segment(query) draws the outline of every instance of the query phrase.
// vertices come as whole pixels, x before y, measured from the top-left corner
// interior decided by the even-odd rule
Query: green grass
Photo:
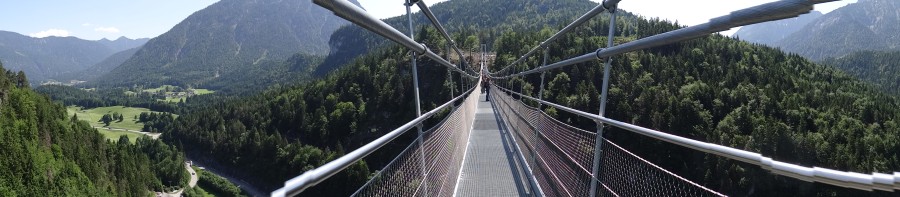
[[[121,135],[128,135],[129,139],[133,141],[142,134],[138,133],[143,127],[144,123],[138,123],[134,116],[138,116],[143,112],[152,112],[151,110],[144,108],[139,108],[119,106],[103,107],[90,109],[86,109],[76,106],[70,106],[66,108],[70,117],[77,114],[79,120],[87,121],[92,127],[104,127],[103,123],[99,121],[104,114],[111,114],[115,112],[122,114],[124,119],[122,122],[114,121],[110,123],[109,128],[121,129],[125,129],[130,131],[112,130],[104,128],[99,128],[97,129],[108,138],[116,142]],[[177,118],[177,114],[172,116]]]
[[[124,135],[128,136],[129,139],[131,143],[134,143],[137,138],[143,135],[139,133],[127,131],[111,130],[104,128],[98,128],[97,130],[102,134],[108,139],[115,142],[120,138],[120,136]]]
[[[143,92],[157,93],[158,91],[162,90],[167,87],[171,88],[169,89],[174,89],[175,87],[176,86],[168,85],[164,85],[159,87],[150,89],[144,89]]]
[[[216,91],[205,89],[194,89],[194,93],[197,95],[201,95],[214,93]]]

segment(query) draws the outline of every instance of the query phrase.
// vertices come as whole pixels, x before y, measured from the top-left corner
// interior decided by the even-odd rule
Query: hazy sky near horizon
[[[62,36],[72,36],[88,40],[113,39],[123,36],[131,38],[152,38],[164,33],[193,13],[219,1],[217,0],[78,0],[10,0],[0,3],[0,30],[14,32],[33,37]],[[695,25],[739,9],[776,0],[685,0],[681,1],[663,0],[623,0],[618,8],[649,17],[657,17],[687,25]],[[358,0],[367,11],[378,18],[388,18],[405,14],[404,0]],[[814,9],[825,13],[847,4],[856,2],[856,0],[842,0],[840,1],[817,5]],[[430,5],[448,0],[423,0]],[[730,35],[739,28],[734,28],[723,34]],[[414,6],[412,11],[417,12],[418,8]],[[591,0],[597,2],[603,0]]]
[[[33,37],[60,36],[72,36],[89,40],[96,40],[107,38],[112,40],[122,36],[133,38],[152,38],[166,32],[191,14],[208,6],[219,0],[5,0],[0,3],[0,31],[10,31]]]

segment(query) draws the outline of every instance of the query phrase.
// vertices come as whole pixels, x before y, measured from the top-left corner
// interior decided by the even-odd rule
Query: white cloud
[[[47,30],[35,33],[29,34],[29,36],[37,38],[42,38],[51,36],[62,37],[68,37],[70,33],[69,31],[60,29],[49,29]]]
[[[118,33],[121,31],[118,28],[114,27],[98,27],[94,29],[94,30],[98,32],[113,33]]]
[[[93,24],[89,23],[83,23],[82,26],[87,27],[93,26]]]

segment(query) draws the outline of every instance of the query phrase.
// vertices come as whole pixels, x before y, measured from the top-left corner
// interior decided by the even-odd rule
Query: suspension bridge
[[[285,182],[284,187],[272,192],[272,196],[294,196],[332,176],[411,130],[416,130],[418,137],[362,187],[357,189],[353,196],[725,196],[664,169],[634,154],[603,137],[604,128],[613,127],[702,152],[757,166],[776,174],[800,180],[868,191],[878,190],[892,192],[900,188],[900,172],[867,174],[804,166],[774,160],[761,154],[686,138],[604,117],[609,84],[611,58],[629,52],[693,39],[740,26],[794,17],[812,11],[813,5],[835,0],[781,0],[735,11],[702,24],[678,29],[614,46],[616,10],[619,0],[606,0],[557,32],[510,64],[494,72],[487,72],[483,45],[477,71],[467,61],[457,65],[433,52],[426,45],[415,42],[411,10],[416,5],[448,42],[449,47],[462,58],[460,50],[423,0],[406,0],[409,34],[404,34],[346,0],[312,0],[316,4],[353,23],[410,49],[417,118],[343,156]],[[550,70],[598,60],[604,62],[600,106],[596,113],[582,111],[543,100],[544,73]],[[416,60],[418,53],[466,79],[472,86],[442,105],[423,113],[420,103]],[[596,51],[549,64],[547,60],[547,49],[550,43],[596,16],[605,12],[611,15],[607,46]],[[525,100],[596,121],[597,131],[583,130],[556,120],[538,108],[526,105]],[[537,98],[515,91],[506,81],[531,74],[541,74],[541,83]],[[527,70],[513,70],[514,66],[543,50],[543,65]],[[452,111],[433,128],[422,128],[423,122],[444,110]],[[481,85],[486,78],[493,82],[486,86]]]

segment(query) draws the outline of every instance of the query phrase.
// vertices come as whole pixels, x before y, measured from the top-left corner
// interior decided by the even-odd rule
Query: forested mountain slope
[[[873,50],[875,51],[900,50],[900,27],[900,1],[892,0],[859,0],[858,2],[839,8],[816,19],[803,28],[784,39],[776,45],[785,51],[795,53],[814,60],[819,60],[830,57],[838,57],[852,52]]]
[[[46,80],[60,74],[68,73],[83,70],[103,60],[112,54],[120,51],[110,47],[99,41],[92,41],[84,40],[73,37],[55,37],[35,38],[12,32],[0,31],[0,57],[9,69],[17,71],[22,70],[31,78],[33,82],[38,82]]]
[[[545,27],[557,27],[561,28],[594,7],[596,3],[580,0],[561,0],[549,1],[527,0],[493,1],[469,0],[454,0],[437,3],[429,7],[435,15],[462,50],[477,51],[479,43],[470,43],[471,37],[490,44],[500,31],[535,31]],[[316,70],[314,75],[322,76],[357,57],[370,51],[386,45],[389,41],[358,26],[350,25],[336,30],[330,41],[331,52],[321,65]],[[388,24],[407,34],[407,17],[404,15],[383,20]],[[413,16],[414,26],[431,25],[429,20],[420,12],[415,12]],[[432,50],[438,52],[446,51],[446,44],[428,46]],[[413,6],[415,10],[418,6]]]
[[[844,71],[853,76],[869,82],[885,91],[896,95],[900,95],[900,51],[885,52],[865,51],[848,54],[844,56],[835,58],[830,58],[823,60],[822,64],[834,66]]]
[[[865,173],[877,172],[888,173],[900,170],[900,108],[897,99],[834,68],[815,64],[797,55],[786,54],[775,49],[714,35],[686,42],[682,42],[624,54],[613,57],[607,117],[693,139],[761,153],[776,160],[799,164]],[[681,176],[727,195],[743,196],[888,196],[893,193],[871,192],[811,183],[772,174],[758,167],[685,148],[610,127],[606,137],[648,160]],[[547,72],[545,98],[552,102],[588,112],[598,112],[602,67],[599,61]],[[550,48],[550,63],[591,52],[606,44],[607,23],[605,19],[590,22],[576,32],[563,37]],[[506,32],[493,44],[498,53],[495,65],[507,65],[551,33],[549,32]],[[664,22],[624,17],[618,20],[616,44],[676,29],[675,25]],[[559,110],[545,107],[545,111],[560,120],[591,131],[595,130],[596,123]],[[527,77],[524,92],[536,97],[541,75],[534,74]],[[539,65],[540,58],[532,58],[518,67]],[[510,87],[521,92],[522,80],[515,78]],[[634,34],[620,27],[638,26]]]
[[[250,67],[259,67],[262,62],[271,61],[283,61],[297,53],[312,55],[328,54],[329,48],[326,42],[334,30],[348,23],[309,1],[258,0],[254,1],[234,0],[222,0],[191,15],[167,32],[151,40],[129,59],[108,74],[101,77],[92,85],[113,86],[128,86],[136,84],[151,86],[158,86],[164,84],[182,86],[201,86],[212,81],[221,80],[221,76],[243,71]]]
[[[52,78],[56,80],[64,82],[71,80],[90,81],[96,79],[96,78],[105,74],[114,69],[120,65],[135,54],[140,48],[140,46],[122,51],[121,51],[111,55],[102,61],[95,64],[83,70],[65,74],[60,75]]]
[[[755,43],[764,44],[769,46],[773,46],[791,34],[798,31],[816,18],[823,16],[822,12],[812,11],[810,13],[804,14],[794,18],[772,21],[741,27],[734,35],[742,40]]]
[[[187,182],[187,175],[184,169],[182,154],[173,146],[166,145],[160,141],[144,137],[133,140],[123,136],[115,143],[109,141],[86,122],[80,120],[76,117],[68,117],[64,106],[54,103],[46,97],[30,90],[25,75],[21,72],[16,73],[5,70],[0,63],[0,151],[0,196],[150,196],[152,191],[171,191],[176,186],[184,186]]]

